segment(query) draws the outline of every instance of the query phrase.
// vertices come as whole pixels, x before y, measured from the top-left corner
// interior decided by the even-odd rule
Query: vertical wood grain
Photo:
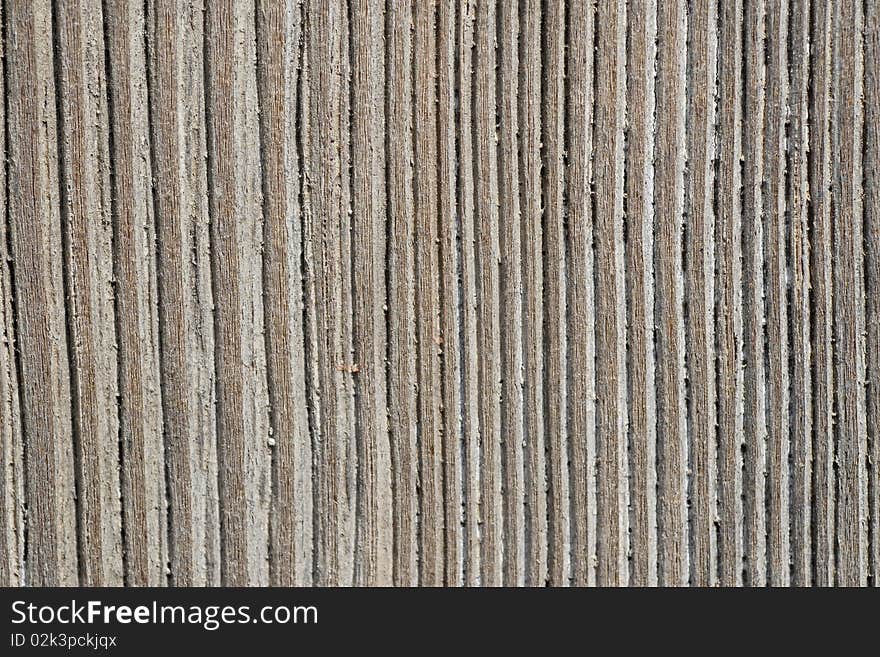
[[[309,0],[6,0],[0,3],[1,154],[0,197],[0,583],[13,585],[724,586],[876,585],[880,579],[880,392],[878,164],[878,20],[870,2],[790,0],[673,1]]]

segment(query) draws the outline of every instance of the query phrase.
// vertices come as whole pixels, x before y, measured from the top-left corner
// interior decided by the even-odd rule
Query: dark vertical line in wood
[[[594,220],[590,195],[590,180],[593,173],[593,77],[595,8],[592,3],[570,2],[566,46],[566,139],[568,156],[565,183],[568,205],[567,275],[566,302],[568,313],[568,375],[571,387],[567,402],[568,456],[570,467],[570,489],[571,583],[577,587],[595,583],[595,479],[593,470],[596,453],[596,352],[594,318],[594,280],[593,261]]]
[[[7,138],[6,107],[8,103],[6,92],[5,51],[5,3],[0,1],[0,95],[4,99],[0,109],[0,121],[2,128],[0,139],[0,213],[3,223],[0,227],[0,253],[4,266],[0,281],[0,317],[2,317],[0,357],[0,424],[0,457],[3,463],[13,465],[4,467],[0,479],[0,536],[0,586],[12,586],[16,581],[17,560],[12,549],[15,542],[15,510],[17,506],[14,483],[9,476],[17,470],[12,457],[15,447],[13,433],[14,419],[9,401],[14,398],[14,385],[9,380],[15,376],[15,368],[11,358],[14,346],[8,331],[6,276],[10,259],[7,249],[8,216],[7,211]]]

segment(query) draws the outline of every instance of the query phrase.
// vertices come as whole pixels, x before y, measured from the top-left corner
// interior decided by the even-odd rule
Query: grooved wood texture
[[[875,0],[394,0],[1,0],[0,148],[0,585],[474,585],[731,586],[880,585],[880,7]]]

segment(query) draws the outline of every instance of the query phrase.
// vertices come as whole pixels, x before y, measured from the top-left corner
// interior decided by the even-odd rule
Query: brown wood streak
[[[295,537],[303,521],[303,506],[296,480],[296,471],[306,469],[301,460],[302,446],[309,440],[304,384],[301,372],[304,359],[302,315],[298,307],[303,289],[298,259],[299,241],[296,228],[302,216],[299,200],[299,167],[290,117],[297,110],[297,87],[301,18],[298,11],[288,18],[286,3],[259,2],[257,7],[258,89],[260,104],[265,243],[263,259],[268,391],[271,411],[272,479],[269,549],[270,582],[274,585],[287,586],[302,583],[302,544]]]
[[[835,169],[832,191],[832,206],[834,301],[834,363],[836,378],[836,412],[835,437],[838,491],[836,513],[837,568],[835,584],[846,586],[864,585],[867,571],[866,475],[865,370],[864,268],[862,226],[862,192],[858,185],[862,179],[863,81],[863,65],[860,35],[863,28],[860,3],[839,2],[834,5],[833,29],[835,66],[833,73],[833,117],[832,150]]]
[[[809,0],[793,0],[790,5],[789,30],[791,44],[790,59],[790,147],[787,166],[789,173],[787,203],[791,217],[788,240],[788,250],[792,277],[789,321],[792,364],[791,381],[791,482],[790,515],[791,585],[805,586],[811,583],[811,475],[813,455],[810,434],[812,423],[812,389],[810,332],[811,322],[810,295],[809,194],[809,56],[810,52],[809,15]]]
[[[734,586],[742,583],[743,538],[742,477],[743,414],[742,331],[742,220],[741,215],[742,101],[742,2],[737,0],[720,5],[719,28],[719,159],[716,183],[717,205],[716,228],[716,358],[718,399],[717,414],[718,580],[722,586]]]
[[[571,584],[580,587],[595,582],[596,529],[594,507],[596,500],[594,469],[596,454],[596,351],[595,330],[591,320],[594,304],[593,255],[593,213],[590,195],[591,189],[593,138],[592,124],[593,108],[593,59],[595,6],[592,2],[572,3],[568,24],[569,39],[566,62],[567,79],[566,92],[566,132],[569,143],[565,185],[568,192],[568,235],[567,257],[569,280],[566,291],[566,302],[568,309],[568,360],[571,370],[577,374],[572,378],[568,406],[570,480],[571,558]]]
[[[766,464],[767,418],[765,405],[766,389],[764,322],[764,305],[763,246],[764,218],[762,208],[764,109],[765,93],[764,61],[764,0],[745,3],[744,72],[745,99],[743,122],[743,199],[742,210],[743,276],[743,345],[745,365],[743,434],[745,441],[743,486],[744,492],[744,554],[746,562],[744,584],[752,586],[763,586],[766,582]]]
[[[790,408],[789,343],[787,314],[788,298],[786,238],[787,226],[785,190],[786,175],[785,144],[788,107],[787,51],[788,47],[788,0],[772,0],[767,8],[766,25],[768,54],[767,64],[764,146],[764,183],[763,210],[765,219],[764,246],[764,270],[767,276],[764,282],[767,379],[767,554],[768,584],[782,587],[789,583],[790,546],[789,523],[789,446]]]
[[[523,278],[520,264],[522,248],[518,147],[519,56],[518,51],[519,13],[516,3],[501,3],[499,10],[499,49],[500,71],[498,82],[500,113],[500,135],[498,151],[499,185],[499,283],[500,287],[501,421],[504,520],[503,524],[504,584],[508,586],[523,585],[525,580],[524,487],[524,426],[523,353],[522,310]]]
[[[457,219],[456,104],[456,0],[441,0],[438,12],[438,113],[438,197],[440,242],[441,312],[440,320],[441,336],[443,427],[444,541],[445,569],[445,585],[451,586],[463,584],[464,565],[462,449],[464,433],[461,379],[462,364],[459,349],[462,320],[460,310],[461,297],[460,282],[461,261],[458,243],[459,229]]]
[[[685,42],[685,7],[682,1],[658,3],[658,55],[656,89],[657,105],[657,127],[655,157],[655,286],[657,414],[658,503],[658,576],[660,585],[679,586],[688,583],[687,554],[686,494],[687,440],[685,425],[684,355],[682,306],[681,259],[683,197],[685,100],[684,96]]]
[[[541,139],[541,4],[539,0],[527,0],[524,4],[526,10],[520,28],[520,90],[518,111],[520,118],[520,178],[523,250],[522,263],[524,286],[523,332],[525,361],[525,455],[526,501],[525,505],[526,559],[526,585],[543,586],[547,576],[547,501],[545,479],[544,389],[541,384],[544,370],[544,354],[539,345],[543,344],[543,313],[542,293],[544,282],[540,143]]]
[[[629,4],[627,14],[627,97],[628,116],[626,139],[626,220],[627,375],[629,451],[631,553],[630,584],[634,586],[657,585],[657,542],[656,477],[656,404],[654,350],[654,314],[653,247],[655,218],[653,211],[654,68],[656,59],[656,2],[646,0]]]
[[[627,397],[625,299],[623,225],[623,199],[624,177],[623,159],[624,119],[621,107],[625,96],[624,77],[626,66],[624,47],[626,24],[624,2],[599,3],[596,68],[595,140],[604,146],[596,149],[594,177],[596,192],[595,222],[596,364],[597,526],[597,584],[604,586],[626,585],[628,578],[626,563],[628,518],[622,501],[625,497]]]
[[[716,423],[714,324],[714,217],[711,198],[714,171],[712,147],[715,80],[714,8],[709,1],[693,3],[688,22],[689,43],[687,128],[688,172],[686,185],[685,212],[688,221],[685,239],[686,350],[689,442],[689,482],[690,584],[698,586],[711,586],[715,579],[714,519],[715,515],[714,484],[715,429]]]
[[[482,572],[482,561],[480,527],[480,485],[481,480],[480,453],[481,426],[479,413],[478,360],[471,355],[478,352],[477,344],[476,273],[474,252],[475,236],[475,201],[473,125],[472,51],[474,43],[475,6],[473,0],[459,0],[457,22],[457,60],[456,83],[458,87],[458,209],[461,229],[460,244],[461,251],[462,321],[463,380],[464,450],[463,478],[464,520],[464,584],[468,586],[479,585]]]
[[[834,369],[832,363],[833,299],[831,259],[831,105],[830,101],[831,79],[831,3],[817,3],[811,4],[811,74],[813,91],[809,110],[812,121],[810,140],[809,183],[810,205],[810,256],[811,303],[813,327],[811,338],[813,397],[812,401],[813,423],[811,436],[813,458],[811,544],[813,555],[812,583],[818,586],[834,585],[834,518],[835,492],[833,482],[833,437]]]
[[[499,219],[495,70],[496,66],[495,33],[496,20],[494,3],[488,0],[479,0],[475,25],[473,75],[473,99],[475,226],[474,262],[476,275],[477,331],[477,347],[480,353],[493,354],[492,358],[479,360],[478,375],[480,435],[480,459],[481,585],[495,586],[502,584],[503,514],[501,499],[502,476],[501,471],[501,379],[499,313]]]
[[[385,237],[383,214],[385,208],[384,177],[384,130],[382,92],[384,81],[384,51],[379,26],[384,19],[380,5],[374,0],[362,0],[351,7],[353,51],[352,68],[352,179],[354,291],[354,359],[360,369],[356,379],[356,409],[360,449],[358,455],[360,484],[359,541],[362,557],[358,582],[370,585],[390,584],[392,580],[392,555],[390,481],[391,476],[386,398],[387,392],[385,361],[386,338],[384,305],[386,297],[384,270]]]
[[[565,2],[553,0],[543,6],[542,113],[542,180],[544,267],[545,274],[544,283],[544,413],[547,456],[547,531],[549,583],[554,586],[567,585],[569,574],[569,513],[567,452],[566,401],[567,397],[566,330],[564,215],[564,42]]]
[[[176,2],[156,2],[152,8],[148,24],[151,130],[157,251],[159,319],[161,354],[160,360],[164,429],[165,462],[168,473],[170,568],[171,581],[176,585],[189,585],[193,580],[193,543],[189,430],[190,405],[186,372],[185,282],[181,206],[181,187],[177,162],[179,147],[176,127],[178,82],[175,69],[178,55],[175,45],[178,33]]]
[[[414,61],[413,84],[415,106],[413,128],[414,139],[415,261],[418,405],[419,551],[419,584],[426,586],[440,586],[444,581],[442,483],[441,479],[442,433],[440,370],[440,310],[438,229],[437,104],[436,3],[423,0],[414,5]]]
[[[412,2],[408,1],[391,4],[386,17],[386,34],[388,54],[387,70],[388,174],[390,241],[388,245],[389,289],[389,414],[394,484],[394,582],[398,585],[415,585],[418,579],[417,526],[417,408],[415,391],[417,387],[416,358],[414,257],[414,232],[412,98],[412,46],[411,42]]]

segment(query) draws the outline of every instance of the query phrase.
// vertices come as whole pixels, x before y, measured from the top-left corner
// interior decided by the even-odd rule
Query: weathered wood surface
[[[2,0],[0,178],[0,585],[880,585],[880,9],[875,0],[668,0],[399,0]]]

